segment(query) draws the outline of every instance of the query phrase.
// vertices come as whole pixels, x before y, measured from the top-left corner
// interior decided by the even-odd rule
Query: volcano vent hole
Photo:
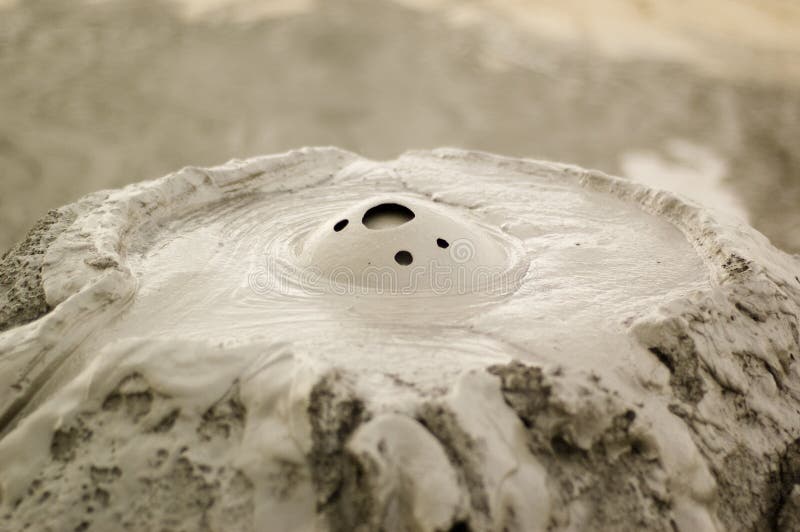
[[[335,232],[339,232],[341,231],[348,225],[349,221],[348,219],[343,219],[336,223],[333,228]]]
[[[375,230],[386,229],[396,227],[406,223],[415,218],[414,212],[408,208],[402,205],[394,203],[383,203],[367,210],[362,218],[362,222],[367,228]]]
[[[437,242],[438,247],[444,249],[448,248],[450,244],[447,240],[440,238],[438,238],[436,242]]]
[[[396,253],[394,258],[397,263],[404,266],[410,265],[413,261],[413,257],[411,253],[407,251],[401,250]]]

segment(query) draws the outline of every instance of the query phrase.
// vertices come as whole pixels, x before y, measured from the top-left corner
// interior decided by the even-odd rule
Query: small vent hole
[[[339,232],[341,231],[348,225],[349,221],[348,219],[343,219],[336,223],[333,228],[335,232]]]
[[[440,238],[438,238],[436,242],[437,242],[438,247],[445,249],[449,247],[449,243],[447,240]]]
[[[411,253],[405,250],[401,250],[396,253],[394,258],[397,263],[404,266],[411,264],[413,261],[413,257]]]
[[[390,228],[399,226],[406,223],[415,218],[415,213],[403,205],[392,203],[384,203],[371,208],[366,211],[361,221],[367,228],[377,230]]]

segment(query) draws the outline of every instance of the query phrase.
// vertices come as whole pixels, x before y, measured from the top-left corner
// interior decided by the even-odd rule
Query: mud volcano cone
[[[800,265],[754,230],[668,193],[577,167],[451,150],[409,153],[392,162],[375,162],[335,149],[306,149],[207,168],[187,168],[160,179],[90,196],[50,214],[0,264],[0,473],[2,530],[383,530],[392,531],[681,530],[796,529],[800,513],[800,338]]]

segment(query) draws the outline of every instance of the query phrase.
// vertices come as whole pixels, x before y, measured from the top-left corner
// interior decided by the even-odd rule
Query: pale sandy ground
[[[90,0],[78,2],[0,0],[0,251],[10,245],[44,212],[91,191],[155,177],[187,164],[209,165],[231,158],[286,150],[304,145],[336,145],[375,158],[391,158],[408,149],[448,145],[573,162],[669,188],[746,219],[788,251],[800,252],[800,28],[800,4],[790,0],[710,0],[665,2],[610,0],[596,2],[493,0],[462,2],[438,0],[295,0]]]

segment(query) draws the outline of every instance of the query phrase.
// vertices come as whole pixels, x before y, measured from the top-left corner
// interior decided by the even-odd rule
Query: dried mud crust
[[[597,378],[589,376],[578,387],[585,401],[576,403],[573,397],[559,396],[557,383],[564,376],[557,371],[546,374],[541,368],[517,362],[489,367],[487,371],[498,378],[505,402],[526,429],[528,450],[547,470],[552,512],[548,529],[559,530],[575,526],[588,530],[651,530],[671,532],[679,528],[674,518],[675,494],[652,480],[665,474],[659,453],[647,435],[634,429],[639,405],[627,405]],[[367,457],[349,453],[347,443],[357,428],[373,416],[340,373],[325,376],[314,388],[309,412],[314,442],[310,458],[318,501],[318,511],[324,513],[331,530],[377,530],[384,526],[385,500],[375,492],[374,466]],[[795,530],[800,520],[800,438],[793,441],[782,453],[760,454],[731,435],[732,450],[715,454],[705,439],[691,398],[677,393],[669,411],[684,421],[708,465],[717,485],[715,511],[720,523],[729,530]],[[467,502],[466,516],[457,518],[448,530],[471,531],[492,529],[497,517],[492,515],[481,465],[486,459],[483,445],[463,429],[456,414],[441,402],[425,402],[416,411],[415,420],[436,439],[457,475],[459,488]],[[513,509],[502,517],[508,530],[516,530]],[[742,407],[750,413],[749,424],[765,422],[745,403]],[[590,418],[603,419],[600,429],[586,430]],[[779,429],[761,424],[756,430],[770,434]],[[771,375],[760,363],[755,370]],[[403,493],[394,493],[396,500],[402,499]]]
[[[774,530],[781,532],[790,532],[800,530],[800,438],[789,445],[781,457],[779,472],[776,481],[779,497],[774,509]]]
[[[642,322],[633,327],[633,333],[669,370],[673,400],[669,407],[671,412],[682,419],[715,478],[717,486],[717,517],[728,530],[775,530],[779,522],[795,520],[793,485],[778,477],[785,460],[780,452],[789,453],[799,435],[797,426],[776,413],[782,411],[790,416],[796,416],[800,391],[793,375],[800,352],[798,321],[800,314],[800,285],[755,274],[745,262],[733,257],[723,263],[730,277],[723,289],[691,299],[672,303],[665,318]],[[752,445],[764,441],[772,442],[766,446]]]
[[[409,495],[404,487],[390,495],[378,493],[377,466],[368,456],[353,453],[348,447],[348,443],[356,431],[373,417],[363,400],[358,396],[345,374],[335,370],[322,377],[312,389],[307,411],[312,430],[312,447],[308,460],[317,501],[316,508],[331,532],[366,532],[376,530],[419,530],[420,526],[409,512],[399,512],[392,523],[386,523],[389,504],[404,505]],[[460,431],[456,420],[448,411],[429,405],[422,408],[418,421],[434,434],[452,462],[460,465],[460,485],[472,495],[472,503],[482,515],[487,512],[486,498],[480,477],[474,470],[470,472],[466,462],[477,460],[466,451],[471,447],[469,436]],[[466,521],[458,521],[449,530],[471,530]]]
[[[508,364],[491,366],[487,371],[500,378],[502,393],[507,405],[513,410],[526,428],[529,450],[546,468],[550,479],[553,512],[550,527],[556,530],[574,524],[563,509],[578,500],[588,513],[582,516],[584,523],[578,527],[594,530],[639,530],[672,531],[675,527],[670,515],[671,503],[669,494],[656,492],[647,480],[656,476],[660,466],[655,454],[646,441],[632,433],[631,428],[637,416],[635,409],[626,407],[597,381],[591,378],[586,384],[582,393],[592,396],[594,404],[607,403],[609,421],[603,429],[594,433],[588,442],[578,436],[583,420],[594,413],[569,402],[555,394],[553,383],[560,375],[545,375],[540,368],[514,361]]]
[[[87,196],[75,203],[50,211],[33,226],[24,240],[11,248],[0,259],[0,332],[29,323],[49,313],[52,309],[47,303],[42,282],[42,267],[45,254],[49,246],[66,230],[71,226],[81,212],[98,205],[107,197],[107,193],[99,192]]]
[[[341,373],[334,371],[321,378],[311,391],[308,413],[312,431],[312,447],[308,460],[315,492],[317,512],[323,515],[332,532],[364,530],[377,530],[380,524],[367,472],[369,466],[346,450],[347,441],[358,427],[367,420],[369,416],[364,403],[355,393]]]
[[[200,416],[181,411],[172,399],[153,390],[139,373],[128,375],[100,404],[85,406],[78,415],[55,432],[50,445],[50,461],[30,485],[26,494],[9,505],[10,512],[0,517],[0,530],[11,530],[10,526],[39,531],[167,530],[174,532],[253,530],[253,484],[245,474],[226,463],[226,450],[236,447],[242,435],[245,411],[239,400],[236,385],[221,399]]]
[[[560,375],[544,375],[539,368],[514,362],[490,367],[487,371],[500,379],[503,398],[526,428],[529,450],[547,469],[554,511],[550,524],[551,529],[560,529],[576,523],[562,508],[578,500],[588,513],[581,517],[581,525],[593,530],[651,530],[673,532],[670,494],[656,492],[648,482],[661,466],[653,448],[630,430],[636,416],[635,411],[614,400],[613,394],[591,379],[587,386],[594,402],[605,401],[610,405],[606,427],[596,432],[588,445],[575,443],[583,417],[598,414],[574,408],[554,393],[550,382]],[[331,531],[386,529],[386,500],[401,501],[406,495],[400,490],[389,497],[376,493],[374,464],[365,455],[354,455],[347,448],[348,441],[359,426],[367,422],[372,416],[341,374],[333,373],[319,381],[312,392],[308,411],[312,427],[313,449],[309,458],[318,500],[318,511],[324,514]],[[483,444],[463,428],[457,415],[443,402],[423,402],[416,410],[414,420],[435,438],[456,473],[458,485],[467,506],[463,515],[455,511],[450,526],[441,532],[494,530],[498,516],[493,516],[482,465],[486,460]],[[518,530],[513,508],[504,508],[501,529]],[[406,514],[404,526],[412,531],[420,527]]]
[[[6,252],[0,260],[0,332],[33,321],[46,314],[51,310],[45,299],[41,273],[43,259],[48,246],[75,220],[75,214],[68,209],[51,210],[46,216],[37,222],[28,234],[26,239]]]

